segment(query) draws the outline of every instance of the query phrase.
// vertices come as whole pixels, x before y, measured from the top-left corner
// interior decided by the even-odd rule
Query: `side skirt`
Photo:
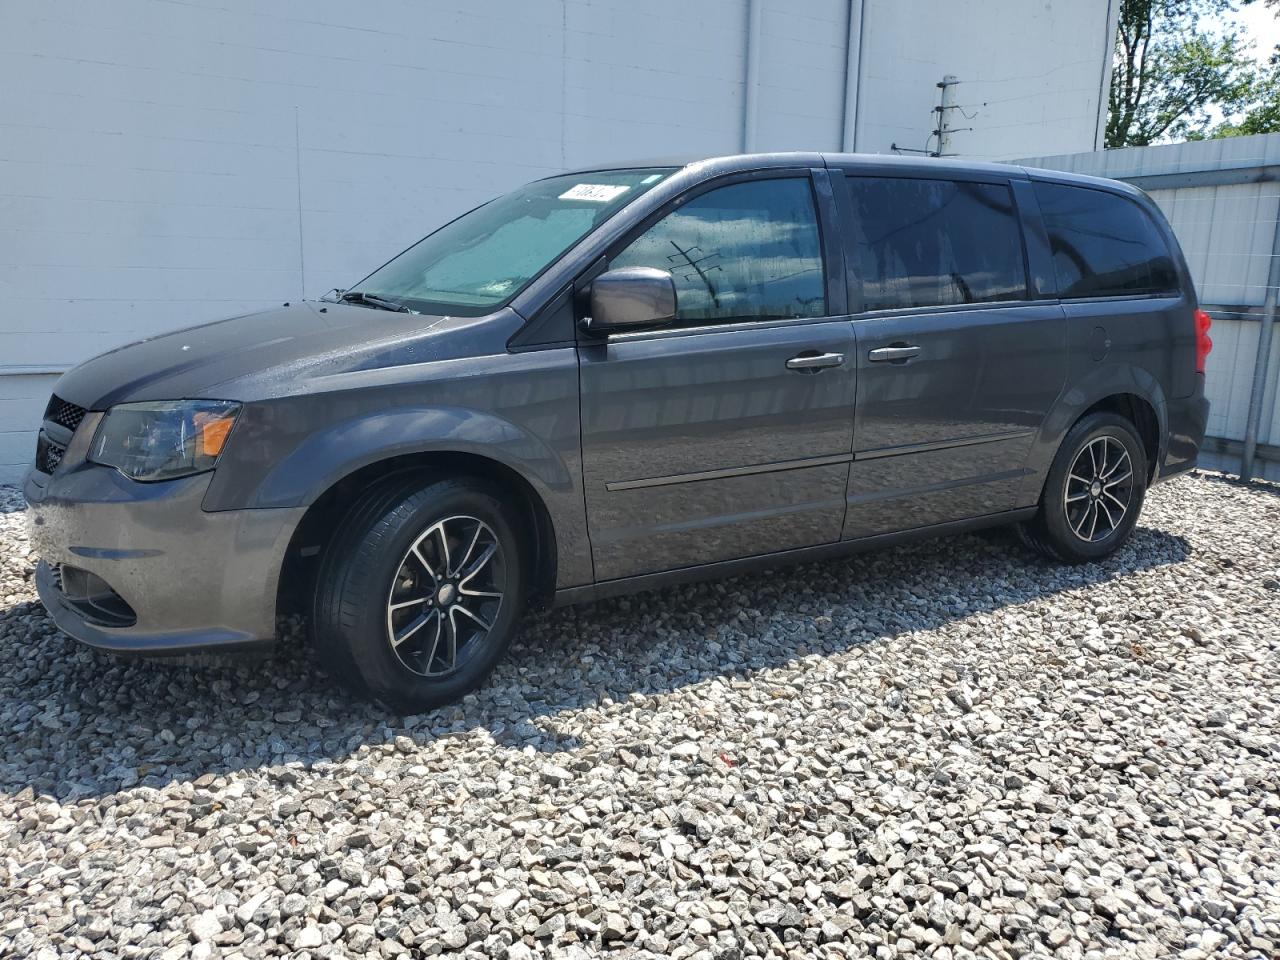
[[[955,534],[1027,520],[1036,514],[1037,506],[978,517],[857,539],[665,571],[558,590],[554,595],[552,607],[593,601],[677,584],[732,576],[787,565],[835,558],[919,540]]]

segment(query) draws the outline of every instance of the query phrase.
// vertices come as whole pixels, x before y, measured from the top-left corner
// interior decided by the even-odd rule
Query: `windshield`
[[[344,298],[360,302],[359,295],[397,302],[420,312],[478,316],[506,304],[554,261],[608,217],[670,175],[674,170],[650,168],[606,171],[555,177],[536,181],[477,208],[432,233],[346,292]]]

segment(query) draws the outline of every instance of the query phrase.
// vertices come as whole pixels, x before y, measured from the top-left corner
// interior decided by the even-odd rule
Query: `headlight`
[[[225,401],[187,400],[178,401],[120,404],[110,408],[98,428],[91,443],[88,459],[96,463],[114,467],[127,477],[139,481],[161,481],[212,470],[227,440],[240,409],[239,404]]]

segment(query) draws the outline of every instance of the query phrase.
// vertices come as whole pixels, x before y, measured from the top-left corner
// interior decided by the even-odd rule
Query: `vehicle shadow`
[[[1007,537],[967,535],[911,544],[883,551],[538,613],[529,617],[507,658],[483,688],[460,703],[419,717],[402,718],[341,691],[315,666],[296,628],[268,655],[189,667],[164,661],[117,658],[89,650],[59,633],[37,602],[22,602],[0,611],[0,713],[9,723],[0,752],[0,794],[13,796],[25,790],[64,801],[108,795],[134,785],[154,786],[289,763],[308,766],[347,759],[363,745],[392,744],[398,735],[423,743],[435,738],[484,732],[503,748],[552,752],[577,749],[579,740],[557,733],[557,716],[635,697],[657,696],[714,678],[752,675],[808,655],[834,655],[916,631],[1093,586],[1185,559],[1191,551],[1186,539],[1157,530],[1139,527],[1126,547],[1104,563],[1069,568],[1033,559]]]
[[[1280,496],[1280,482],[1258,477],[1248,482],[1244,481],[1237,475],[1207,470],[1198,470],[1190,475],[1200,480],[1223,485],[1228,487],[1273,495]]]

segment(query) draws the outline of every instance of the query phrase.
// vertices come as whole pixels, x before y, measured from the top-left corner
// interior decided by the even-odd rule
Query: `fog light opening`
[[[135,611],[105,580],[96,574],[67,564],[52,565],[55,580],[68,604],[75,608],[86,621],[94,625],[119,628],[133,626],[137,620]]]

